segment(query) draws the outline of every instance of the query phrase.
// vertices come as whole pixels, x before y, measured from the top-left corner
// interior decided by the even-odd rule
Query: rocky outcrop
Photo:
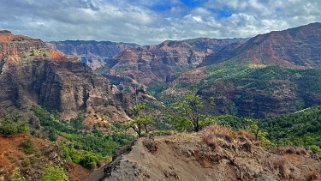
[[[66,41],[53,41],[49,43],[51,47],[60,51],[67,55],[71,55],[78,56],[82,62],[86,64],[94,70],[103,67],[109,67],[113,66],[116,62],[112,59],[115,55],[124,50],[128,48],[135,48],[140,46],[132,43],[119,43],[107,41],[89,41],[75,40],[76,41],[69,40]]]
[[[135,96],[141,97],[145,92],[144,88],[136,89],[127,84],[119,85],[112,85],[106,78],[95,75],[90,68],[73,57],[67,57],[60,53],[46,46],[45,42],[20,35],[14,35],[10,34],[0,35],[0,62],[1,67],[0,82],[1,89],[0,96],[0,104],[4,107],[13,107],[21,109],[27,108],[32,104],[38,104],[46,108],[51,111],[60,111],[63,118],[68,119],[77,115],[81,111],[93,110],[107,115],[111,115],[113,120],[128,120],[127,114],[130,114],[133,103],[132,97]]]
[[[129,152],[118,157],[110,164],[105,167],[105,175],[102,180],[205,180],[224,180],[228,181],[241,180],[255,180],[259,181],[264,180],[317,180],[321,179],[321,161],[319,157],[312,154],[302,148],[281,148],[270,151],[264,150],[255,140],[254,136],[244,131],[234,132],[226,128],[215,125],[199,133],[191,134],[182,134],[152,139],[139,139]],[[99,180],[100,178],[92,179],[93,180]]]

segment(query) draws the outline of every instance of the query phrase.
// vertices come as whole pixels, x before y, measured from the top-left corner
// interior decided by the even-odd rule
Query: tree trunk
[[[199,130],[199,124],[197,120],[196,123],[194,125],[194,132],[198,132]]]

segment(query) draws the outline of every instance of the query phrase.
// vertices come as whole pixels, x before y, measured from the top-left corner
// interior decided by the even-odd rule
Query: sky
[[[16,34],[24,34],[32,37],[39,38],[45,41],[64,40],[106,40],[118,42],[129,42],[141,44],[156,44],[168,39],[175,40],[188,39],[201,37],[218,38],[245,38],[272,31],[285,29],[315,22],[321,22],[321,0],[0,0],[0,29],[6,29]]]

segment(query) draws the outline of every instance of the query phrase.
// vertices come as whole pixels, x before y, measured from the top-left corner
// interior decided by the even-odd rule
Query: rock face
[[[236,133],[228,129],[215,125],[201,133],[193,134],[182,134],[171,136],[155,138],[154,140],[146,139],[141,139],[133,146],[131,151],[118,157],[110,164],[105,167],[105,175],[102,180],[165,180],[219,180],[228,181],[245,180],[255,180],[259,181],[264,180],[317,180],[321,179],[321,161],[319,157],[315,157],[302,148],[280,148],[276,150],[268,151],[261,148],[254,140],[254,136],[243,131]],[[100,178],[93,179],[91,180],[99,180]]]
[[[118,62],[106,73],[109,74],[130,77],[146,85],[161,83],[168,83],[175,79],[177,75],[199,65],[207,55],[218,52],[222,48],[231,43],[240,41],[242,40],[236,39],[219,40],[213,39],[202,38],[198,39],[179,41],[167,41],[155,46],[147,46],[142,48],[130,49],[126,49],[113,58]]]
[[[180,41],[166,41],[158,45],[142,46],[134,44],[109,42],[83,41],[70,41],[50,42],[49,44],[54,48],[68,55],[75,55],[81,58],[81,60],[92,68],[92,69],[110,76],[120,76],[124,78],[131,78],[146,85],[160,83],[164,83],[172,81],[178,74],[199,65],[207,55],[214,54],[226,46],[232,43],[245,41],[242,39],[218,39],[198,38],[200,39],[195,39]]]
[[[113,66],[116,62],[111,58],[117,54],[122,51],[128,48],[135,48],[140,46],[136,44],[126,43],[118,43],[107,41],[84,41],[78,40],[76,41],[68,40],[66,41],[55,41],[48,43],[51,47],[60,51],[67,55],[74,55],[80,58],[82,62],[86,64],[94,70],[104,66],[109,67]]]
[[[22,109],[26,108],[32,104],[38,104],[46,108],[51,111],[57,111],[62,113],[62,117],[66,119],[76,116],[79,111],[84,111],[91,109],[98,112],[102,112],[111,114],[115,120],[128,119],[127,115],[130,111],[132,106],[131,96],[136,95],[134,88],[126,85],[113,85],[105,78],[96,76],[89,67],[77,60],[77,58],[70,58],[46,46],[45,42],[20,35],[14,35],[10,34],[0,34],[0,84],[1,88],[0,97],[0,104],[4,107],[14,107]],[[139,94],[144,94],[144,90],[140,89]]]
[[[210,54],[214,54],[231,43],[243,41],[242,39],[225,39],[219,40],[215,39],[199,38],[201,39],[196,39],[180,41],[165,41],[158,45],[154,45],[133,49],[133,48],[124,50],[114,57],[117,63],[106,72],[109,74],[130,77],[146,85],[162,83],[167,83],[171,81],[182,72],[184,72],[201,64],[205,57]]]
[[[243,44],[234,44],[225,48],[220,52],[207,57],[202,65],[207,65],[219,62],[227,61],[237,63],[245,64],[268,65],[274,64],[289,68],[321,68],[321,23],[313,23],[307,25],[282,31],[277,31],[265,34],[255,36]]]

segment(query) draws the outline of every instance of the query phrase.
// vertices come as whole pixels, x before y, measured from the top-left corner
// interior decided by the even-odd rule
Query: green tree
[[[200,111],[204,108],[204,104],[201,96],[197,95],[196,88],[197,87],[193,86],[192,91],[190,91],[185,95],[183,100],[178,102],[174,103],[172,108],[173,108],[174,113],[171,117],[172,121],[171,121],[174,126],[175,127],[181,130],[188,130],[192,128],[193,132],[198,132],[201,128],[207,124],[215,121],[215,119],[204,114]],[[212,106],[216,105],[215,104],[214,99],[212,96],[209,100],[209,104]]]
[[[128,124],[128,127],[133,129],[138,135],[138,137],[142,137],[144,134],[148,134],[149,132],[150,127],[152,119],[152,115],[147,113],[146,112],[146,108],[147,110],[146,104],[145,104],[140,103],[136,105],[133,111],[133,115],[132,122],[131,120]]]
[[[260,129],[258,122],[254,120],[250,119],[245,119],[245,122],[249,125],[246,127],[246,131],[247,130],[254,134],[257,141],[261,142],[259,143],[264,147],[272,147],[276,145],[270,141],[267,137],[268,136],[268,132],[265,131]]]

